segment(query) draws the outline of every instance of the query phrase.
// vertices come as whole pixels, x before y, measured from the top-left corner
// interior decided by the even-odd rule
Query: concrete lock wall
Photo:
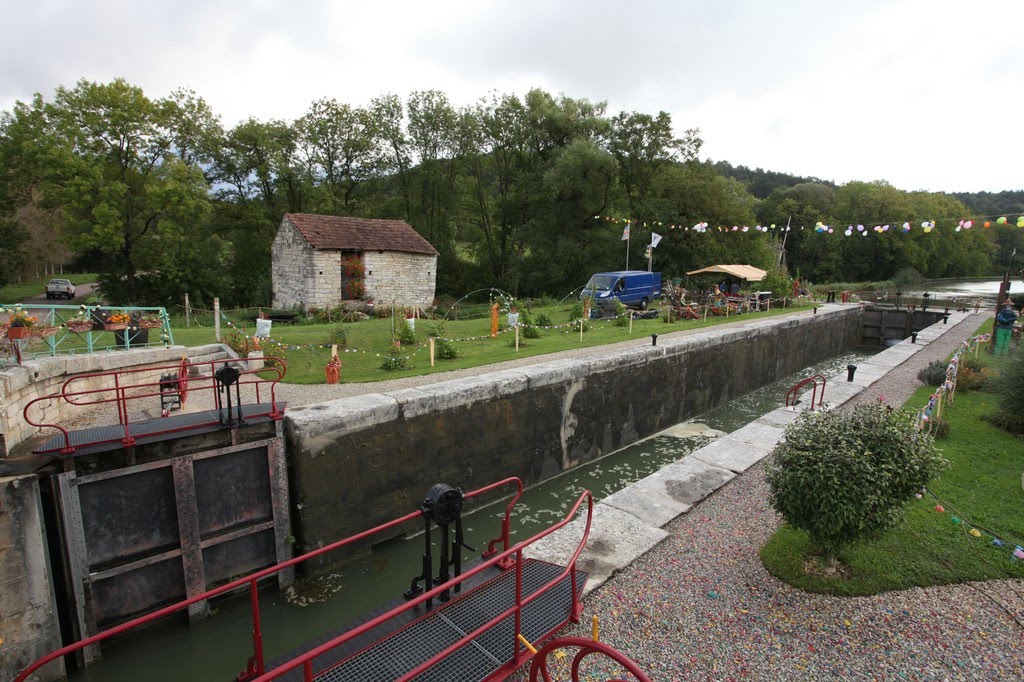
[[[0,641],[0,679],[11,680],[31,663],[62,644],[57,617],[53,585],[46,547],[44,524],[37,480],[33,474],[15,477],[0,477]],[[60,680],[64,673],[63,660],[58,660],[41,669],[31,680]]]
[[[859,335],[862,311],[859,306],[830,306],[796,317],[763,319],[671,340],[659,340],[657,346],[606,352],[595,350],[592,357],[561,360],[432,385],[290,409],[286,418],[286,434],[296,513],[292,519],[301,551],[307,551],[415,510],[428,486],[440,481],[469,490],[508,476],[520,476],[528,485],[625,446],[797,370],[853,347]]]

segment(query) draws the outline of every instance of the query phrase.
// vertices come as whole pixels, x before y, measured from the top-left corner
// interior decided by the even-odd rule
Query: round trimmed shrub
[[[450,341],[444,338],[438,337],[435,342],[435,350],[436,356],[440,359],[454,359],[458,357],[458,351],[455,345]]]
[[[766,474],[772,505],[791,526],[807,531],[814,548],[824,556],[832,556],[844,546],[857,540],[876,537],[898,521],[902,509],[939,470],[945,462],[935,449],[932,436],[915,430],[913,417],[908,412],[896,411],[880,403],[856,407],[852,412],[823,411],[805,413],[787,428],[785,439],[775,452]]]
[[[928,386],[933,387],[938,387],[945,381],[948,362],[940,360],[935,360],[930,363],[918,373],[918,379]]]

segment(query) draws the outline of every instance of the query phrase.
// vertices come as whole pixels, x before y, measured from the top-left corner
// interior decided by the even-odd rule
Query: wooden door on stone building
[[[341,272],[341,300],[361,299],[365,293],[365,268],[362,262],[361,253],[342,253],[340,266]]]

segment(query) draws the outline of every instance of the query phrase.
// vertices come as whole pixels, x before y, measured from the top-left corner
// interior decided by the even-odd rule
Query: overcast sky
[[[367,1],[318,0],[219,2],[212,0],[38,0],[8,4],[1,50],[0,109],[40,92],[48,99],[57,85],[73,86],[80,78],[104,82],[123,77],[156,99],[183,85],[206,99],[228,127],[248,117],[292,120],[302,115],[313,100],[325,97],[360,106],[385,91],[405,96],[413,90],[440,89],[457,105],[468,104],[494,90],[522,94],[531,88],[609,103],[609,111],[669,112],[678,131],[696,126],[705,142],[701,157],[844,182],[883,179],[904,190],[965,191],[1024,189],[1024,1],[872,0],[845,1],[727,0],[505,0]]]

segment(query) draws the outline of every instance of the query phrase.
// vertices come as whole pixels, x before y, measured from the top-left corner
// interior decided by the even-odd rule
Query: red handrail
[[[516,614],[517,620],[514,636],[519,634],[518,617],[522,609],[570,574],[572,582],[572,615],[577,613],[578,598],[575,570],[576,562],[586,543],[591,527],[593,511],[593,498],[590,491],[584,491],[562,521],[506,550],[457,577],[437,586],[400,606],[357,627],[256,678],[249,682],[269,682],[299,667],[303,668],[305,682],[312,682],[315,675],[312,670],[312,660],[429,599],[436,597],[456,584],[468,579],[497,564],[504,558],[514,554],[516,558],[516,603],[493,618],[399,678],[397,682],[401,682],[412,679],[474,638],[510,615]],[[524,600],[521,594],[521,569],[523,548],[567,525],[573,518],[585,499],[588,503],[587,520],[581,540],[564,570]],[[516,666],[523,661],[518,660],[518,638],[513,636],[513,657],[508,665]]]
[[[579,668],[584,658],[595,653],[603,654],[607,656],[637,678],[638,682],[650,682],[650,678],[642,671],[636,663],[615,649],[597,640],[580,637],[562,637],[551,641],[535,654],[530,673],[530,682],[537,682],[538,672],[543,678],[544,682],[552,682],[547,667],[547,658],[554,650],[570,647],[576,647],[580,648],[571,665],[571,676],[572,682],[579,682]]]
[[[35,423],[29,416],[29,409],[38,402],[59,399],[76,406],[92,406],[113,402],[117,404],[118,421],[123,430],[122,444],[129,446],[134,443],[129,420],[128,401],[159,396],[161,384],[160,380],[124,385],[121,378],[144,373],[150,374],[165,371],[179,371],[208,366],[210,374],[186,380],[195,383],[209,381],[209,385],[192,386],[189,390],[213,390],[215,409],[222,409],[222,400],[213,374],[216,366],[240,362],[234,358],[193,363],[177,363],[170,365],[100,372],[77,375],[63,382],[58,393],[40,397],[28,402],[23,411],[24,421],[37,428],[56,428],[63,434],[65,446],[60,450],[60,454],[71,454],[76,450],[71,444],[69,430],[57,423]],[[241,370],[237,384],[241,386],[254,385],[258,401],[261,385],[269,384],[271,412],[267,415],[274,419],[282,417],[276,406],[275,393],[276,385],[285,375],[285,364],[281,358],[265,358],[275,362],[259,370],[249,369]],[[77,390],[70,390],[75,383],[104,377],[112,377],[114,386]],[[276,377],[268,380],[258,375],[263,372],[274,372]],[[113,393],[114,397],[88,399],[94,395]],[[255,379],[244,379],[252,375]],[[194,424],[185,428],[195,428]]]
[[[789,390],[786,395],[786,407],[795,406],[798,391],[809,383],[813,383],[812,396],[809,410],[814,411],[816,398],[817,400],[817,407],[822,407],[823,403],[826,381],[825,377],[820,374],[817,374],[800,381]],[[821,379],[821,395],[818,397],[818,379]]]
[[[257,584],[259,580],[326,553],[421,517],[421,512],[417,510],[403,516],[323,547],[285,561],[201,594],[134,619],[61,648],[35,661],[13,681],[22,682],[35,671],[56,659],[185,609],[194,604],[248,585],[252,604],[253,636],[253,656],[249,661],[249,671],[259,675],[263,673],[263,657],[261,627],[258,603]],[[523,490],[521,479],[510,477],[466,494],[465,498],[471,498],[509,484],[515,484],[516,492],[513,501],[518,500]],[[507,508],[503,524],[504,542],[508,544],[507,530],[509,525],[508,518],[512,508],[511,503]],[[438,588],[428,593],[432,596],[442,590]],[[445,584],[450,587],[455,580]],[[492,544],[501,540],[500,535]]]

